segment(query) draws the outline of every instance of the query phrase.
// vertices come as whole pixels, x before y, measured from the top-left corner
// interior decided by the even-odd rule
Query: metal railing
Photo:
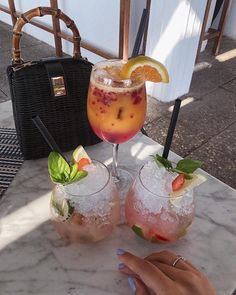
[[[117,58],[121,58],[128,59],[129,39],[130,11],[130,0],[120,0],[120,13],[119,36],[119,50],[118,57],[101,48],[89,42],[85,41],[81,41],[81,47],[102,57],[108,59]],[[73,43],[73,39],[71,35],[67,33],[61,32],[60,24],[59,20],[56,16],[52,16],[52,26],[46,25],[38,21],[33,21],[29,23],[35,26],[48,32],[53,34],[55,43],[56,55],[60,57],[63,54],[62,49],[62,39],[66,40]],[[8,0],[8,7],[0,5],[0,11],[4,12],[11,15],[12,23],[13,27],[15,24],[17,19],[20,15],[20,13],[16,11],[15,4],[15,0]],[[50,0],[50,8],[58,9],[58,0]],[[143,52],[145,52],[146,45],[147,39],[147,29],[145,30],[143,41]],[[151,0],[146,0],[146,7],[150,12]]]

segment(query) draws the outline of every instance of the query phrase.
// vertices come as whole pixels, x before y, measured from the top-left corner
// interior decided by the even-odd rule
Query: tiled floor
[[[236,48],[236,42],[224,37],[221,52],[226,54],[217,59],[210,54],[210,44],[205,52],[201,54],[192,81],[190,92],[186,97],[192,97],[187,101],[191,102],[181,108],[175,135],[172,146],[172,150],[183,157],[189,157],[198,159],[204,161],[204,169],[208,172],[236,189],[236,76],[236,53],[233,58],[227,59],[227,52]],[[11,62],[11,27],[0,22],[0,111],[3,127],[10,127],[11,110],[9,90],[7,81],[6,68]],[[149,136],[164,145],[164,143],[171,115],[169,108],[172,105],[161,103],[149,97],[148,110],[148,114],[145,126]],[[37,59],[43,57],[53,56],[55,52],[53,48],[32,37],[25,35],[22,44],[22,53],[25,60]]]
[[[189,103],[182,107],[180,113],[172,146],[172,150],[183,157],[188,157],[198,159],[204,162],[203,169],[234,188],[236,188],[236,41],[227,38],[223,38],[222,47],[220,53],[221,55],[215,58],[211,53],[211,45],[210,43],[205,52],[201,54],[198,62],[196,65],[196,70],[193,76],[190,90],[186,97]],[[170,105],[166,105],[155,100],[151,100],[149,104],[148,120],[146,124],[146,130],[149,136],[164,145],[167,130],[169,125],[171,113],[167,110]]]

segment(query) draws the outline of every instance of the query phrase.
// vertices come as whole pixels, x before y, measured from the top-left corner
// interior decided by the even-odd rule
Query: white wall
[[[170,84],[148,84],[148,94],[164,101],[170,101],[188,92],[192,77],[201,29],[206,4],[206,0],[157,0],[152,2],[149,31],[147,43],[147,49],[146,54],[157,59],[166,65],[170,75]]]
[[[166,101],[173,100],[182,95],[188,92],[192,76],[201,28],[202,21],[206,4],[206,0],[152,0],[149,29],[146,54],[164,63],[169,71],[170,77],[170,83],[167,85],[150,83],[146,86],[149,94],[154,97]],[[119,31],[119,18],[120,0],[59,0],[59,7],[67,14],[74,19],[80,31],[83,40],[88,41],[99,47],[103,48],[113,54],[118,55]],[[142,12],[146,2],[145,0],[132,0],[131,4],[130,47],[130,54],[132,50]],[[16,9],[22,12],[37,6],[47,6],[50,0],[16,0]],[[54,46],[54,41],[52,35],[35,27],[28,25],[26,31],[36,37]],[[81,53],[93,62],[103,59],[83,49]],[[63,42],[65,52],[72,53],[71,43],[67,42]],[[0,13],[0,20],[11,23],[10,17],[4,13]],[[39,19],[49,24],[51,21],[51,17]],[[4,0],[0,3],[7,6],[7,0]]]
[[[74,20],[79,29],[81,36],[84,41],[88,41],[97,46],[113,54],[118,55],[119,41],[119,16],[120,0],[82,0],[78,1],[72,0],[59,0],[58,3],[59,8],[70,17]],[[15,0],[16,10],[20,12],[24,12],[38,6],[49,6],[49,0]],[[37,38],[42,40],[50,45],[54,46],[54,42],[53,35],[30,25],[25,25],[25,31]],[[82,50],[83,55],[93,62],[95,62],[102,59],[102,58],[86,50]],[[69,42],[63,42],[63,50],[67,53],[72,54],[72,44]],[[0,20],[4,21],[11,24],[11,17],[5,13],[0,12]],[[39,21],[47,24],[51,24],[51,16],[46,16],[42,18],[38,18]],[[8,6],[7,0],[0,1],[2,5]],[[63,30],[67,30],[68,29],[62,26]]]

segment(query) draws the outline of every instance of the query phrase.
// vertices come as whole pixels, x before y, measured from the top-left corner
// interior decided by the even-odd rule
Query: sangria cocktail
[[[120,203],[117,189],[106,166],[99,162],[94,160],[90,163],[85,161],[86,158],[82,158],[79,162],[74,164],[78,166],[81,172],[86,172],[87,176],[68,184],[57,184],[52,193],[50,205],[52,222],[56,230],[62,238],[77,243],[86,243],[99,241],[111,234],[119,220],[120,214]],[[86,164],[81,165],[82,162]]]
[[[132,187],[128,193],[125,206],[125,213],[128,224],[136,234],[149,241],[163,243],[174,242],[185,235],[193,222],[195,211],[194,192],[193,187],[205,181],[205,178],[199,174],[193,175],[188,174],[189,179],[184,181],[184,172],[179,175],[162,166],[158,167],[155,161],[153,160],[144,165],[141,169]]]
[[[146,95],[145,86],[143,81],[137,81],[130,79],[123,80],[120,76],[120,74],[125,61],[117,60],[107,61],[97,63],[94,67],[91,76],[88,94],[88,102],[87,109],[89,121],[94,132],[103,140],[114,144],[119,144],[127,141],[133,137],[143,126],[146,113]]]
[[[94,66],[91,74],[88,95],[87,106],[88,118],[91,126],[97,136],[104,140],[113,144],[113,168],[112,173],[117,182],[124,182],[129,183],[128,178],[130,177],[122,170],[117,171],[117,156],[118,144],[125,142],[132,138],[142,127],[144,123],[146,112],[146,98],[145,81],[169,83],[169,78],[168,73],[164,65],[152,58],[140,55],[136,57],[132,58],[127,61],[121,60],[110,60],[99,62]]]

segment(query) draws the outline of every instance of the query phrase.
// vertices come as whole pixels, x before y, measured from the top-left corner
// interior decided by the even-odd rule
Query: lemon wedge
[[[185,179],[185,182],[183,186],[178,191],[172,192],[169,194],[170,198],[170,202],[175,206],[180,206],[180,203],[186,191],[192,190],[194,188],[198,186],[206,181],[206,177],[200,174],[191,174],[192,178],[193,179]]]
[[[169,77],[168,72],[164,65],[158,61],[154,59],[147,56],[146,56],[141,55],[136,57],[129,59],[127,63],[123,65],[122,69],[120,74],[123,79],[129,79],[145,81],[159,82],[168,83],[169,81]]]
[[[54,213],[57,217],[58,218],[64,220],[68,219],[72,214],[74,210],[74,207],[70,204],[69,200],[65,199],[64,199],[61,201],[60,202],[52,192],[51,201],[51,205],[54,211]]]
[[[73,164],[77,163],[83,158],[85,158],[89,160],[89,164],[90,163],[92,162],[86,151],[84,150],[83,146],[79,145],[74,151],[72,155],[72,162]]]

